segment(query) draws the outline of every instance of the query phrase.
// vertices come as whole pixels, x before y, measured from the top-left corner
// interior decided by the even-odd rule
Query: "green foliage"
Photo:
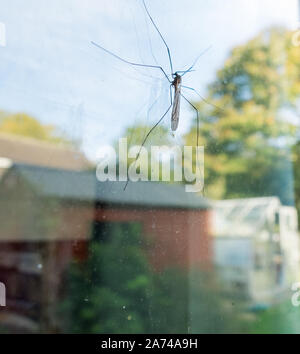
[[[30,137],[39,140],[47,141],[53,143],[71,143],[66,139],[58,134],[57,130],[54,126],[50,125],[45,125],[41,123],[35,118],[28,115],[24,113],[16,113],[12,114],[1,112],[0,117],[0,133],[7,133],[15,135]]]
[[[235,314],[226,312],[223,301],[220,297],[220,290],[215,283],[211,282],[213,275],[211,271],[206,278],[199,270],[192,273],[184,269],[172,268],[159,272],[153,270],[147,259],[139,226],[135,224],[115,224],[105,224],[91,243],[89,250],[89,256],[86,262],[73,264],[68,274],[65,300],[61,309],[61,317],[65,319],[64,332],[77,333],[171,333],[206,332],[220,331],[233,322]]]
[[[149,309],[150,319],[151,333],[187,333],[189,330],[188,305],[189,307],[188,298],[189,289],[188,286],[188,279],[186,271],[175,268],[171,269],[166,269],[164,272],[153,274],[153,281],[150,295],[151,293],[150,311]]]
[[[209,101],[218,107],[210,106],[203,102],[195,103],[199,110],[201,123],[200,128],[200,144],[205,146],[205,182],[207,195],[214,198],[245,197],[269,195],[278,195],[284,203],[292,203],[291,194],[291,184],[292,176],[286,173],[286,180],[282,182],[283,170],[292,165],[290,149],[296,138],[296,126],[290,123],[286,118],[283,108],[294,108],[293,101],[300,95],[299,85],[300,69],[295,60],[295,49],[291,43],[291,33],[280,29],[272,29],[262,33],[247,43],[233,49],[223,68],[218,71],[217,78],[209,87]],[[196,132],[196,122],[186,137],[186,145],[193,143]],[[287,172],[292,172],[290,167]]]
[[[300,320],[299,322],[300,315],[299,308],[292,306],[291,301],[287,301],[280,304],[274,305],[265,311],[258,314],[256,320],[253,324],[250,329],[250,333],[259,334],[300,334]]]
[[[149,299],[147,292],[150,280],[150,275],[147,262],[140,247],[141,241],[137,227],[133,224],[126,230],[120,225],[113,225],[110,230],[103,232],[108,234],[109,241],[92,241],[89,250],[89,258],[85,264],[73,264],[69,276],[68,298],[64,304],[65,310],[69,315],[68,331],[78,333],[138,333],[147,331],[147,325],[145,320],[148,316],[147,311]]]
[[[245,44],[235,47],[226,61],[223,68],[217,72],[217,80],[210,86],[211,92],[213,97],[217,97],[236,109],[243,109],[244,102],[250,102],[255,106],[263,106],[265,110],[276,111],[286,100],[286,86],[287,80],[285,67],[287,63],[287,59],[285,53],[291,37],[286,36],[286,30],[275,28],[263,32]]]
[[[238,317],[238,308],[233,307],[231,302],[223,296],[222,287],[218,281],[214,270],[205,271],[197,269],[191,269],[187,272],[179,269],[167,269],[161,274],[156,274],[154,284],[155,284],[151,298],[152,328],[152,333],[217,333],[242,332],[246,327],[242,320]],[[228,307],[228,300],[230,304]]]

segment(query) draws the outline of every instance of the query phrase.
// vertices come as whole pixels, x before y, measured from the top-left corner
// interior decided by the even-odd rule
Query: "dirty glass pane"
[[[0,333],[300,333],[300,292],[299,274],[300,250],[298,224],[300,185],[299,99],[300,95],[300,43],[299,4],[296,0],[244,0],[210,1],[126,0],[55,0],[48,3],[35,0],[0,2]]]

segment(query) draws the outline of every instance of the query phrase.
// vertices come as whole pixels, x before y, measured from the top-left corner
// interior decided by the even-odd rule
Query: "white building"
[[[298,231],[297,212],[294,207],[282,206],[278,197],[264,197],[258,198],[224,200],[215,202],[214,213],[214,261],[224,285],[228,292],[249,300],[254,305],[268,305],[290,289],[293,282],[300,280],[299,275],[300,249]]]

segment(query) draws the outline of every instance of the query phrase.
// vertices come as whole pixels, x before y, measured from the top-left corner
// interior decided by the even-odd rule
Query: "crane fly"
[[[176,131],[178,127],[179,122],[180,108],[180,103],[181,87],[182,79],[180,75],[176,73],[175,72],[175,77],[172,83],[172,85],[174,88],[174,98],[171,116],[171,127],[172,131]]]
[[[164,113],[148,132],[143,139],[140,149],[137,155],[136,160],[139,158],[140,153],[148,138],[154,130],[163,120],[172,107],[171,116],[171,129],[173,132],[177,130],[179,124],[180,112],[180,102],[182,97],[195,111],[197,119],[197,146],[199,146],[199,114],[198,109],[182,94],[182,88],[191,90],[195,93],[205,102],[218,109],[220,108],[207,101],[193,88],[182,85],[182,77],[186,74],[192,71],[198,60],[210,47],[206,48],[196,59],[193,63],[187,70],[174,72],[170,50],[158,27],[154,21],[145,3],[145,0],[142,0],[147,15],[162,41],[167,51],[170,69],[170,74],[169,76],[163,67],[159,65],[137,63],[125,59],[112,52],[91,40],[93,45],[119,60],[132,66],[150,68],[160,70],[169,83],[170,97],[170,104]],[[125,190],[129,181],[127,180],[124,190]],[[175,91],[173,95],[172,89]]]

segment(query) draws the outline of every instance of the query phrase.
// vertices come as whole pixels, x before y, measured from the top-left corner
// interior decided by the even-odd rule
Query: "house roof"
[[[210,203],[204,198],[193,193],[186,193],[183,185],[152,182],[129,182],[125,192],[124,190],[125,182],[98,182],[94,171],[73,171],[21,164],[14,164],[6,173],[16,173],[26,180],[38,194],[45,196],[84,201],[105,203],[121,206],[133,205],[145,207],[179,208],[190,209],[206,209],[210,207]]]
[[[143,182],[139,181],[140,182],[129,182],[126,190],[124,190],[125,182],[97,182],[97,197],[102,201],[115,204],[150,206],[174,208],[197,209],[207,209],[210,205],[208,200],[194,193],[187,193],[183,185],[181,184],[173,184],[153,182],[147,181]]]
[[[64,145],[59,145],[30,138],[8,134],[0,133],[0,157],[9,159],[17,163],[25,163],[35,165],[57,168],[62,168],[70,170],[81,170],[86,169],[91,166],[91,164],[82,153]]]

